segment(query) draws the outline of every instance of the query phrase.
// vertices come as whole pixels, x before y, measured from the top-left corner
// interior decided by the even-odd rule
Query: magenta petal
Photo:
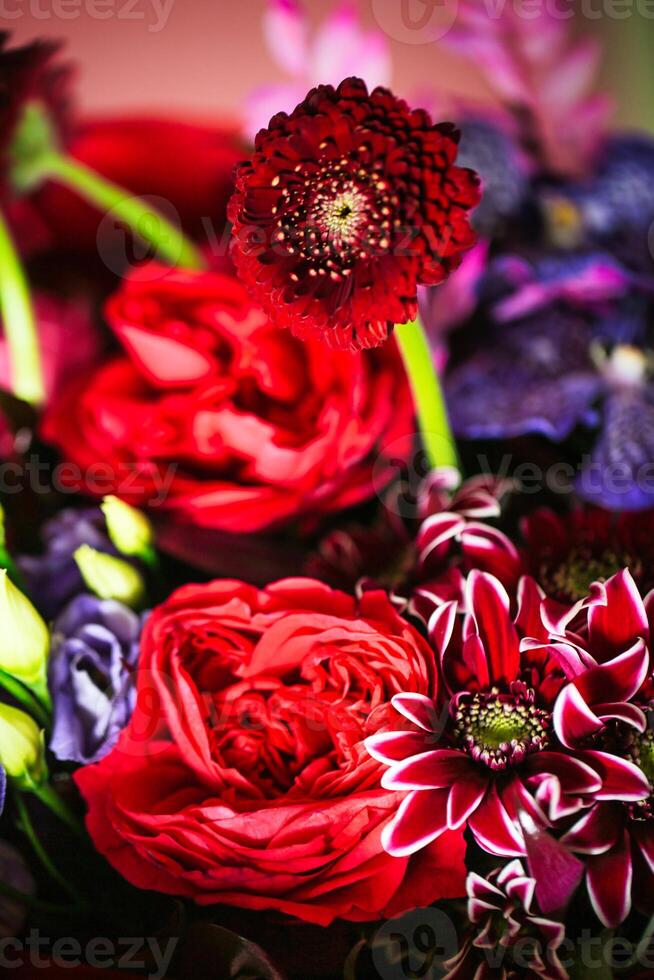
[[[443,833],[447,828],[447,799],[450,792],[446,789],[441,790],[417,791],[408,794],[401,804],[395,817],[382,831],[382,843],[386,851],[395,857],[403,857],[414,853],[424,847]]]
[[[510,683],[516,679],[519,667],[519,643],[517,633],[510,617],[509,606],[509,598],[503,586],[495,577],[475,569],[469,574],[467,589],[468,607],[477,632],[481,638],[488,663],[490,678],[492,683]]]
[[[366,750],[376,760],[386,765],[391,765],[431,749],[433,745],[429,735],[421,732],[395,731],[381,733],[368,737],[364,743]]]
[[[540,910],[546,914],[562,910],[566,907],[583,876],[584,864],[572,854],[564,844],[554,838],[545,830],[537,826],[529,819],[521,820],[526,851],[527,863],[531,876],[536,880],[536,894]]]
[[[594,910],[605,927],[613,928],[622,923],[629,913],[631,905],[632,862],[628,835],[625,831],[614,848],[605,854],[588,857],[587,885],[589,894]]]
[[[399,763],[385,772],[381,782],[383,788],[393,790],[439,789],[451,786],[457,780],[467,778],[467,770],[473,768],[469,758],[459,751],[442,749],[422,753]]]

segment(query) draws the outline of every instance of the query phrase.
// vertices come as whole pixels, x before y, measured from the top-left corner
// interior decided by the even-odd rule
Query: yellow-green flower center
[[[503,769],[521,762],[527,754],[543,749],[546,745],[549,720],[549,713],[535,706],[533,691],[526,689],[518,694],[503,694],[495,689],[488,693],[463,694],[458,697],[452,707],[454,730],[461,745],[476,760],[493,769]]]

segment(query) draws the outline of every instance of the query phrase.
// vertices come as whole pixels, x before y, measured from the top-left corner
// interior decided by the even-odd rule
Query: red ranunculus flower
[[[436,674],[433,653],[424,639],[395,612],[384,592],[368,593],[358,602],[311,579],[287,579],[261,591],[232,579],[183,587],[151,614],[143,635],[136,710],[118,745],[101,763],[78,770],[75,779],[89,807],[87,826],[96,846],[135,886],[191,897],[201,904],[226,903],[252,909],[273,909],[322,925],[335,919],[370,920],[464,893],[464,846],[461,832],[449,833],[415,860],[393,858],[385,852],[380,839],[398,804],[400,795],[380,788],[381,767],[365,750],[364,739],[388,721],[391,696],[408,687],[428,697],[435,694]]]
[[[427,111],[413,110],[387,90],[379,87],[369,94],[363,80],[349,77],[338,86],[315,87],[290,115],[282,112],[273,117],[268,128],[258,133],[252,160],[241,165],[236,175],[236,191],[227,212],[234,223],[234,258],[240,274],[273,321],[302,337],[318,335],[332,346],[349,349],[378,346],[394,326],[417,317],[417,284],[439,284],[461,261],[462,253],[476,241],[469,224],[469,211],[479,200],[478,178],[472,171],[454,165],[459,132],[450,124],[434,125]]]
[[[391,347],[368,356],[328,351],[316,340],[303,344],[273,326],[234,277],[189,273],[148,265],[130,279],[108,303],[107,318],[126,351],[72,388],[45,419],[44,435],[83,470],[79,484],[90,493],[114,493],[136,504],[156,504],[188,523],[233,532],[247,532],[357,504],[373,494],[372,473],[374,465],[376,488],[384,477],[382,448],[412,431],[413,419],[410,395],[398,354]]]

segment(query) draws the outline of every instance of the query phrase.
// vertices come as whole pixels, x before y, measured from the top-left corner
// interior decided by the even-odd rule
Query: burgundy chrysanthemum
[[[444,965],[448,970],[444,980],[533,980],[568,980],[568,974],[563,967],[557,952],[565,937],[565,929],[561,923],[544,917],[537,911],[535,899],[536,881],[526,874],[520,861],[513,860],[501,869],[495,869],[485,878],[474,872],[469,873],[466,884],[469,928],[459,953]]]
[[[9,158],[18,125],[27,106],[31,103],[37,103],[45,109],[47,115],[55,124],[58,138],[65,138],[68,127],[69,95],[68,88],[71,72],[70,66],[57,62],[56,57],[61,47],[58,43],[40,40],[20,47],[8,48],[9,36],[8,32],[0,32],[0,199],[8,192],[8,178]]]
[[[496,855],[521,856],[528,854],[525,826],[554,827],[599,799],[636,803],[647,796],[647,782],[637,765],[601,744],[570,743],[586,687],[574,699],[565,694],[573,684],[566,679],[580,660],[572,649],[568,657],[542,624],[542,597],[533,580],[523,579],[519,592],[519,612],[515,622],[511,619],[509,598],[498,579],[475,569],[468,577],[466,601],[468,612],[461,626],[456,617],[456,603],[446,603],[436,610],[429,623],[430,636],[440,655],[441,682],[450,699],[441,703],[412,692],[396,695],[391,703],[403,717],[403,727],[371,736],[365,744],[372,756],[389,767],[382,779],[383,788],[407,791],[393,822],[384,830],[384,846],[394,855],[412,854],[449,829],[467,825],[480,847]],[[630,718],[631,707],[622,702],[634,693],[631,659],[625,668],[629,675],[612,699],[606,694],[601,705],[594,702],[592,684],[587,711],[597,722],[590,732],[601,731],[609,718]],[[611,661],[602,680],[618,679],[618,665]]]
[[[387,90],[379,87],[369,94],[363,80],[349,77],[337,87],[319,86],[289,115],[279,112],[257,136],[253,158],[236,169],[236,190],[227,213],[234,225],[233,254],[239,273],[274,323],[290,328],[299,337],[318,332],[332,346],[351,350],[382,344],[395,323],[404,323],[417,316],[417,284],[439,284],[461,261],[462,253],[476,241],[469,224],[469,211],[479,200],[478,177],[470,170],[454,166],[459,132],[449,123],[434,125],[427,111],[413,110]]]

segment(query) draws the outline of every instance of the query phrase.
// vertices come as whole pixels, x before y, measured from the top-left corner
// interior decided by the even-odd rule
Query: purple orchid
[[[140,634],[143,620],[128,608],[113,600],[100,600],[87,594],[79,594],[65,609],[53,625],[53,643],[49,667],[49,684],[54,706],[54,722],[50,748],[58,759],[87,764],[96,762],[110,751],[133,712],[136,697],[133,675],[138,658]]]
[[[457,336],[445,386],[454,430],[462,438],[485,439],[511,438],[536,433],[558,442],[567,438],[578,425],[599,426],[599,433],[591,452],[580,468],[578,489],[582,497],[622,511],[652,506],[652,490],[645,471],[654,470],[654,389],[649,372],[652,338],[651,281],[625,269],[605,252],[547,256],[531,262],[517,256],[503,256],[492,262],[479,287],[480,310],[486,312],[482,337],[474,320]]]

